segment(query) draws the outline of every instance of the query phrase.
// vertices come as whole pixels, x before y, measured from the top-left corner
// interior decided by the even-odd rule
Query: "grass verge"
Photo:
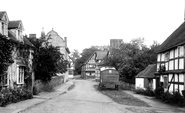
[[[126,93],[122,90],[116,91],[118,90],[111,89],[99,90],[97,85],[96,87],[95,85],[95,88],[101,92],[103,94],[113,99],[113,101],[114,101],[120,104],[125,105],[137,106],[150,107],[147,103],[131,95]]]

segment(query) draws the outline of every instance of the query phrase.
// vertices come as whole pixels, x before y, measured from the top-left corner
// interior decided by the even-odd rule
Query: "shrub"
[[[185,99],[185,90],[182,90],[182,93]]]
[[[156,88],[154,92],[155,92],[155,97],[159,99],[162,99],[162,97],[161,97],[164,93],[164,88],[162,87],[158,87],[160,88]]]
[[[150,90],[152,89],[148,87],[148,89],[147,87],[144,93],[145,95],[150,96],[154,96],[155,95],[153,90]]]
[[[180,96],[182,95],[178,92],[174,92],[172,96],[172,101],[175,105],[180,106],[184,106],[185,102],[185,98],[184,100],[183,96]]]
[[[133,91],[137,94],[144,94],[145,90],[141,88],[138,88]]]
[[[33,89],[33,95],[37,95],[39,92],[39,90],[37,86],[34,86]]]
[[[136,90],[135,88],[135,93],[149,96],[154,96],[154,92],[149,88],[146,88],[146,90],[141,88],[137,88]]]
[[[5,106],[10,103],[14,103],[27,99],[31,99],[32,97],[32,93],[31,91],[26,89],[22,87],[13,89],[6,88],[1,90],[0,93],[0,106]]]

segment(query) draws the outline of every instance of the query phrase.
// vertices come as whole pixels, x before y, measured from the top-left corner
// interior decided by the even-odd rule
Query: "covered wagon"
[[[102,70],[100,71],[100,75],[99,88],[101,89],[109,87],[110,88],[111,87],[112,89],[112,87],[118,90],[119,88],[119,83],[120,85],[119,80],[119,72],[116,70],[111,68],[109,69]]]

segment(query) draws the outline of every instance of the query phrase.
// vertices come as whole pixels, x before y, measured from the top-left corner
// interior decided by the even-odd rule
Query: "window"
[[[89,68],[95,68],[95,65],[89,65]]]
[[[178,56],[180,57],[184,56],[184,46],[178,46]]]
[[[18,72],[17,83],[18,84],[24,84],[24,67],[23,66],[19,66]]]

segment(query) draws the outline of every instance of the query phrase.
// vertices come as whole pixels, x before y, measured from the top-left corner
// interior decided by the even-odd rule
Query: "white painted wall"
[[[157,57],[157,61],[160,62],[160,60],[161,54],[158,54]]]
[[[174,50],[171,50],[170,53],[170,59],[174,58]]]
[[[175,62],[175,70],[179,69],[178,68],[178,59],[176,59]]]
[[[0,22],[0,32],[2,35],[2,22]]]
[[[168,62],[170,63],[169,66],[169,70],[174,70],[174,60]]]
[[[157,89],[156,88],[156,79],[153,79],[153,90]]]
[[[144,90],[144,78],[135,78],[135,89],[139,88],[143,88]]]
[[[161,54],[161,61],[165,61],[165,54]]]
[[[182,59],[179,59],[179,69],[184,69],[184,58],[180,58]]]

